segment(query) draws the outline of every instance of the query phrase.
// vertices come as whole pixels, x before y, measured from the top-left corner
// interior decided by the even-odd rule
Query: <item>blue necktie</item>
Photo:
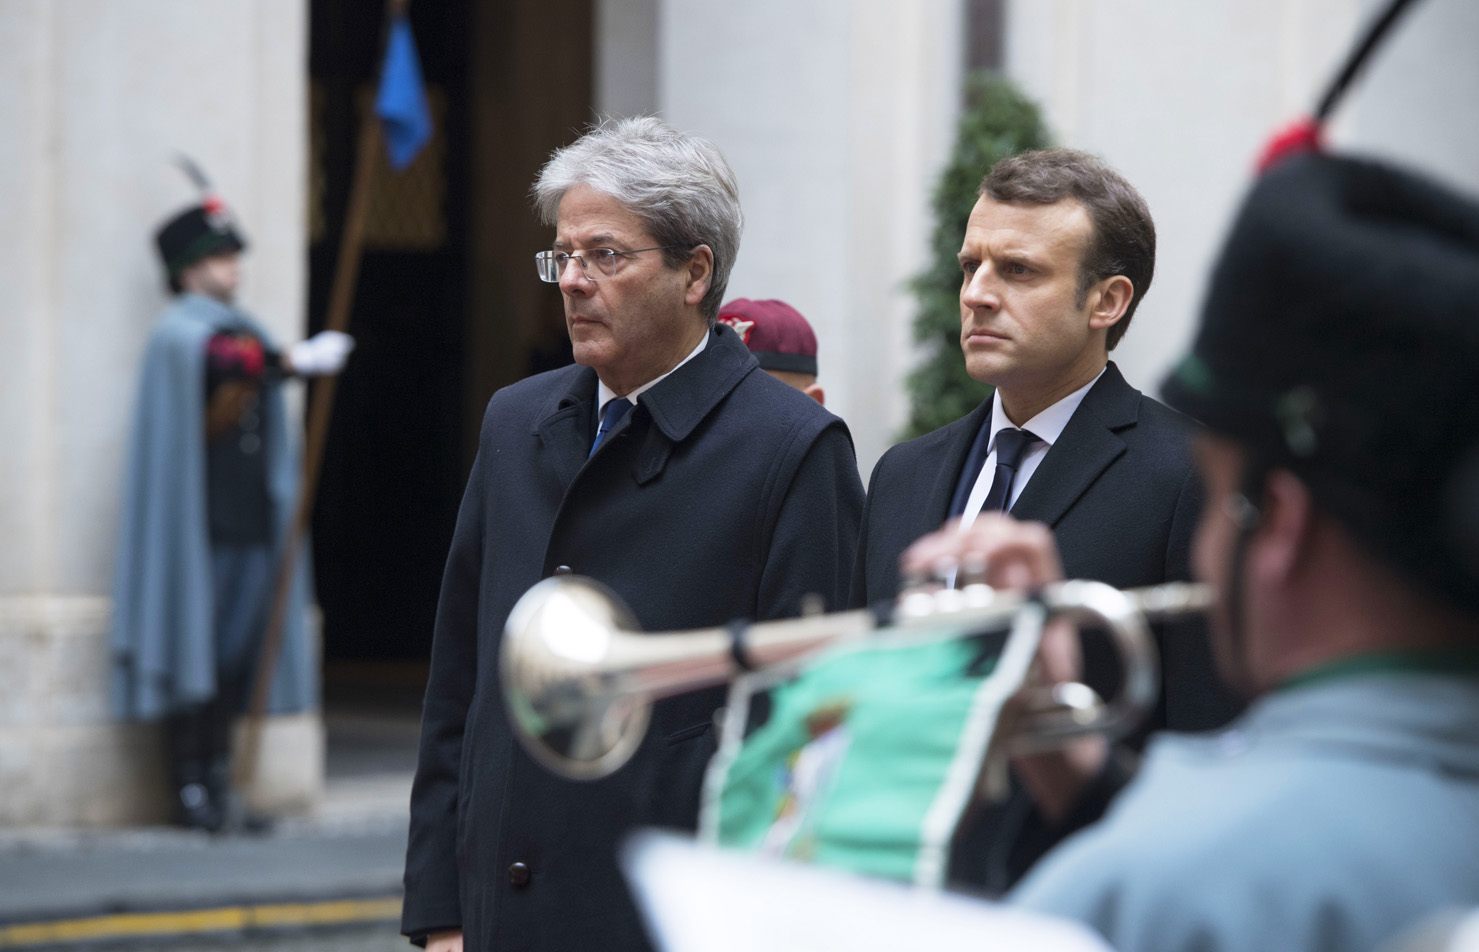
[[[1027,448],[1038,441],[1037,437],[1029,431],[1013,428],[1005,428],[997,434],[995,446],[996,466],[992,485],[982,505],[981,511],[1008,511],[1010,494],[1015,475]]]
[[[618,397],[609,401],[602,411],[599,427],[588,456],[593,456],[604,441],[606,437],[634,407],[633,403],[624,397]]]

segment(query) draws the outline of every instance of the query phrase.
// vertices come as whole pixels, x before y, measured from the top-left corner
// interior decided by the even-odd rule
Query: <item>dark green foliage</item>
[[[1008,80],[981,72],[968,79],[966,103],[950,163],[945,168],[931,198],[935,224],[931,239],[932,265],[909,283],[920,305],[914,323],[914,339],[925,347],[925,361],[908,375],[911,414],[906,437],[921,435],[963,416],[978,405],[989,390],[966,375],[959,343],[960,328],[959,297],[961,274],[956,258],[981,179],[994,163],[1013,153],[1051,145],[1036,105],[1022,96]]]

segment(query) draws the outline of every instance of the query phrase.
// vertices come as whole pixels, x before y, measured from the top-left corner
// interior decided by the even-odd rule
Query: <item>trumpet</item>
[[[1056,616],[1105,627],[1119,651],[1124,671],[1120,691],[1108,702],[1083,683],[1058,684],[1045,691],[1028,689],[1025,665],[1019,686],[1026,694],[1025,714],[1014,722],[1009,740],[1014,750],[1042,750],[1093,732],[1117,737],[1137,725],[1156,700],[1159,663],[1148,623],[1204,612],[1212,601],[1209,587],[1192,583],[1173,583],[1122,591],[1100,582],[1077,580],[1054,583],[1033,594],[999,591],[978,583],[957,589],[911,590],[892,605],[776,621],[671,632],[642,632],[618,597],[598,582],[575,575],[542,580],[522,596],[508,617],[501,649],[500,676],[515,734],[530,756],[567,779],[595,780],[615,772],[633,756],[646,734],[654,701],[805,661],[821,652],[873,638],[928,642],[1008,630],[1034,610],[1040,621]]]

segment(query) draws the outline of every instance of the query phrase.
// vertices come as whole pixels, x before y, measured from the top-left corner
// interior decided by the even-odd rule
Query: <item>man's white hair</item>
[[[708,245],[713,255],[713,277],[700,307],[711,326],[716,318],[738,250],[743,223],[735,174],[716,147],[705,139],[676,131],[654,116],[603,120],[573,144],[555,151],[540,173],[531,191],[539,215],[548,226],[556,225],[560,200],[569,189],[581,184],[618,201],[643,220],[658,245],[670,246],[663,258],[671,268],[685,262],[696,245]]]

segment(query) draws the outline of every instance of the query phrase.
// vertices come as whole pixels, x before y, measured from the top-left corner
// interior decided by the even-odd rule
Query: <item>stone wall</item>
[[[736,171],[746,223],[741,250],[728,287],[728,297],[783,298],[807,316],[818,334],[820,375],[829,407],[850,423],[864,477],[907,419],[902,380],[915,359],[910,324],[914,304],[904,284],[925,264],[930,221],[928,198],[954,138],[963,60],[963,0],[807,0],[752,0],[739,4],[705,0],[603,0],[599,7],[597,107],[614,113],[657,111],[675,127],[713,139]]]

